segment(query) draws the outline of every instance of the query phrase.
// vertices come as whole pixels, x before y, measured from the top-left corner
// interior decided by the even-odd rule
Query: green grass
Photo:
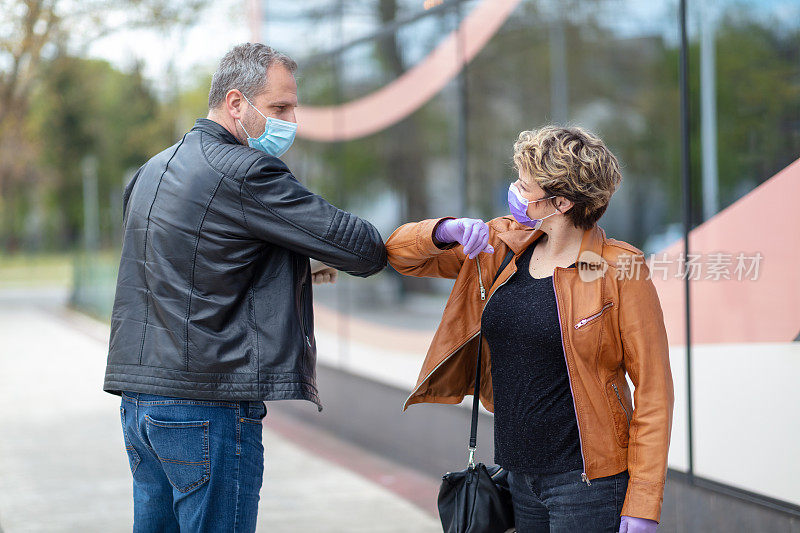
[[[68,287],[72,284],[74,263],[73,254],[67,253],[57,254],[28,254],[0,255],[0,288],[23,288],[43,286]]]
[[[9,255],[0,253],[0,288],[26,288],[43,286],[52,287],[72,287],[75,277],[75,267],[79,252],[63,252],[59,253],[24,253]],[[104,250],[93,255],[92,262],[116,268],[119,258],[119,250]]]

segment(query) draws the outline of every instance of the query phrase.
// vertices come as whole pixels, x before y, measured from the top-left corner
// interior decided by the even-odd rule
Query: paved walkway
[[[101,532],[130,531],[132,522],[131,481],[120,429],[118,399],[101,391],[109,331],[105,325],[64,309],[60,304],[66,295],[61,291],[31,291],[0,291],[0,533],[52,531],[67,532]],[[265,477],[262,489],[258,531],[274,533],[308,531],[323,533],[358,532],[421,533],[442,531],[434,512],[436,480],[426,479],[280,414],[280,402],[270,405],[264,428]]]

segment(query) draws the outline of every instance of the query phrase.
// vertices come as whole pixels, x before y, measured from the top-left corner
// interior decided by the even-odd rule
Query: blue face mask
[[[285,153],[291,146],[295,138],[297,127],[297,123],[289,122],[271,117],[267,117],[256,108],[249,100],[246,95],[243,95],[247,102],[266,120],[264,133],[259,138],[252,138],[244,127],[240,120],[239,122],[245,132],[248,136],[248,145],[253,148],[260,150],[275,157],[279,157]]]

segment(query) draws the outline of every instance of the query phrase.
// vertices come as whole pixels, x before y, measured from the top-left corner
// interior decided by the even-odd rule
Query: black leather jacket
[[[381,271],[388,262],[381,235],[373,225],[334,206],[305,188],[279,159],[243,145],[219,123],[200,118],[176,145],[158,154],[141,167],[124,191],[124,237],[111,324],[111,334],[104,390],[116,394],[127,391],[206,400],[259,400],[304,399],[312,401],[322,410],[315,379],[316,352],[309,257],[350,274],[365,277]]]

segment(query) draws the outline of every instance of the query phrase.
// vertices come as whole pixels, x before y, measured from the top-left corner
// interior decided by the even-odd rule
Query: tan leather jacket
[[[638,277],[630,274],[631,256],[644,254],[632,245],[606,237],[603,229],[596,225],[584,233],[575,268],[556,267],[553,276],[564,351],[577,418],[584,468],[583,481],[609,476],[628,469],[630,477],[622,515],[659,520],[665,482],[674,398],[667,339],[659,297],[642,260]],[[516,258],[544,232],[521,225],[510,217],[501,217],[488,222],[494,254],[481,253],[474,259],[465,258],[462,246],[436,247],[431,236],[440,218],[402,225],[386,241],[389,262],[400,274],[456,279],[440,323],[424,361],[415,388],[404,404],[404,410],[411,404],[424,402],[458,404],[474,390],[474,372],[482,311],[489,297],[516,272]],[[489,347],[483,340],[480,401],[487,410],[494,412]],[[585,282],[578,270],[601,269],[606,262],[605,274]],[[494,284],[489,287],[509,249],[515,255]],[[635,388],[635,410],[625,376],[626,370]],[[618,280],[618,271],[629,276]]]

